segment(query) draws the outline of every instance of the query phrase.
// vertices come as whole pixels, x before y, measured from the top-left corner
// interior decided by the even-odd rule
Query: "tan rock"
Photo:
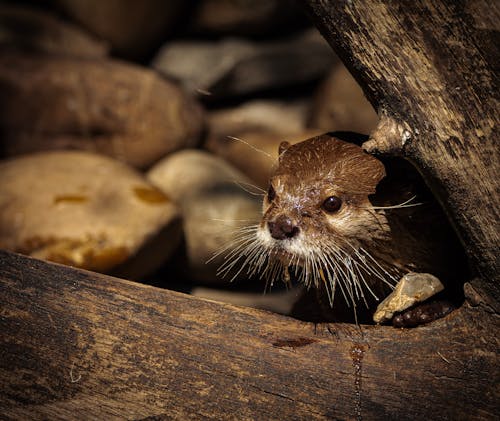
[[[296,2],[288,0],[261,0],[245,1],[223,0],[201,0],[194,14],[193,25],[196,30],[222,34],[261,35],[265,33],[281,33],[295,29],[299,23],[304,23],[304,16]]]
[[[215,283],[224,283],[229,281],[234,272],[224,279],[216,276],[217,269],[220,267],[229,251],[234,249],[241,228],[257,223],[261,214],[261,196],[250,193],[250,180],[223,160],[206,152],[193,150],[185,150],[173,154],[156,164],[148,173],[148,179],[163,191],[179,205],[183,219],[189,271],[193,280]],[[222,253],[214,258],[217,252]],[[243,272],[241,277],[246,278]],[[227,252],[223,251],[227,246]]]
[[[55,5],[64,13],[94,34],[111,43],[114,53],[131,58],[143,58],[152,52],[166,36],[172,32],[184,10],[188,2],[177,0],[104,0],[54,0]]]
[[[292,144],[300,142],[316,135],[322,134],[322,131],[311,129],[292,134],[287,134],[265,131],[254,131],[238,133],[234,136],[210,136],[207,140],[205,145],[206,149],[217,155],[222,157],[236,167],[251,179],[261,188],[267,190],[270,175],[274,165],[277,163],[279,144],[284,141],[288,141]]]
[[[378,306],[373,318],[376,323],[382,323],[391,320],[395,313],[400,312],[416,304],[424,301],[443,290],[444,286],[439,279],[432,275],[427,273],[408,273],[400,280],[393,292],[384,299]]]
[[[270,100],[264,99],[258,99],[245,102],[239,106],[228,108],[217,109],[209,113],[207,117],[209,130],[211,135],[221,136],[236,135],[243,132],[260,131],[265,131],[286,134],[294,134],[302,132],[306,129],[307,119],[310,112],[310,104],[307,99],[291,101]]]
[[[311,117],[308,126],[314,128],[322,129],[325,131],[351,131],[364,134],[368,134],[376,127],[378,120],[377,114],[371,105],[365,97],[361,88],[346,68],[342,65],[338,63],[321,85],[318,87],[311,113]]]
[[[204,286],[198,286],[191,291],[192,295],[209,300],[223,302],[241,306],[251,307],[286,315],[290,314],[294,305],[300,298],[303,293],[303,287],[295,287],[287,290],[283,290],[276,292],[252,292],[236,291],[224,289],[217,289]]]
[[[287,87],[293,87],[322,78],[337,59],[327,43],[316,30],[309,30],[294,36],[268,41],[254,41],[238,38],[226,38],[220,41],[179,41],[167,43],[159,52],[153,61],[152,66],[166,76],[178,80],[188,92],[205,96],[209,100],[228,98]]]
[[[78,151],[41,153],[2,162],[0,168],[0,247],[39,258],[92,270],[104,272],[116,271],[123,276],[134,277],[142,276],[153,270],[169,256],[180,240],[180,225],[177,219],[177,210],[168,197],[149,183],[131,168],[110,158]],[[161,252],[151,253],[151,246],[155,242]],[[148,255],[141,254],[141,248],[149,246]]]
[[[203,118],[200,106],[173,84],[162,79],[154,72],[141,67],[113,60],[91,60],[10,53],[0,55],[0,83],[3,91],[0,97],[0,129],[3,135],[3,151],[8,156],[37,151],[60,149],[81,149],[106,154],[137,167],[145,167],[156,161],[169,152],[196,144],[202,130]]]
[[[5,48],[18,49],[23,50],[82,57],[105,57],[109,50],[109,46],[83,29],[64,21],[52,14],[25,5],[20,6],[1,4],[0,9],[0,47]]]

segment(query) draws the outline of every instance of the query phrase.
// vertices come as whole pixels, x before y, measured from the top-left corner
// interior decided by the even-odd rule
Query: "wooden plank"
[[[467,306],[430,325],[410,330],[400,330],[390,327],[322,324],[315,325],[262,311],[202,300],[194,297],[0,251],[0,414],[2,419],[144,419],[195,419],[208,418],[221,420],[350,419],[493,419],[498,410],[498,320],[481,309]]]

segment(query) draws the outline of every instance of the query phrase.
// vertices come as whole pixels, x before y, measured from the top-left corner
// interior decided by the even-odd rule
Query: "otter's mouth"
[[[304,264],[304,259],[300,256],[294,253],[287,251],[286,248],[278,247],[280,248],[274,248],[270,250],[269,254],[270,260],[277,260],[285,266],[298,266],[302,267]]]

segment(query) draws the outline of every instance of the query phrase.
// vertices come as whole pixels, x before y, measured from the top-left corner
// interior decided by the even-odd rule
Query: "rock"
[[[239,133],[254,131],[268,131],[285,134],[294,134],[305,130],[310,106],[309,101],[305,100],[286,101],[276,100],[263,100],[261,99],[248,101],[238,106],[229,108],[217,109],[211,112],[207,115],[209,131],[212,136],[235,136]]]
[[[173,154],[156,164],[147,174],[148,179],[163,191],[180,207],[183,220],[187,259],[187,269],[192,280],[213,283],[228,283],[234,272],[223,279],[216,275],[217,270],[224,262],[224,258],[235,246],[239,237],[238,230],[258,222],[261,214],[261,197],[248,192],[250,180],[224,161],[206,152],[193,150],[185,150]],[[245,278],[246,274],[242,272],[241,277]],[[222,254],[214,257],[217,252]],[[227,247],[227,252],[222,251]]]
[[[79,151],[63,151],[36,154],[0,162],[0,247],[34,257],[96,271],[112,273],[134,278],[142,276],[157,268],[180,243],[180,227],[176,208],[167,196],[147,182],[142,176],[126,165],[106,157]]]
[[[294,0],[263,0],[245,1],[223,0],[202,0],[195,11],[192,25],[196,31],[206,32],[218,34],[245,35],[260,35],[273,33],[278,34],[296,29],[297,27],[308,23],[302,11]]]
[[[184,13],[189,2],[178,0],[165,1],[161,0],[108,0],[104,1],[98,0],[54,0],[54,4],[64,13],[94,34],[109,42],[115,54],[129,58],[142,58],[146,57],[159,47],[162,41],[174,30]]]
[[[444,287],[438,278],[430,274],[424,273],[409,273],[402,277],[393,292],[384,299],[378,306],[373,318],[376,323],[382,323],[391,320],[395,313],[400,312],[416,304],[424,301],[443,290]]]
[[[259,187],[266,191],[268,187],[270,175],[278,157],[278,149],[281,142],[287,141],[292,144],[300,142],[314,136],[322,134],[322,131],[314,130],[311,129],[291,134],[287,134],[265,131],[253,131],[238,133],[234,136],[209,136],[205,145],[206,149],[217,155],[222,157],[236,167],[250,178]]]
[[[335,67],[324,81],[318,88],[312,108],[311,115],[308,126],[312,128],[318,128],[327,131],[351,131],[365,134],[369,134],[376,126],[378,121],[378,117],[374,109],[365,97],[361,88],[349,72],[343,65],[340,64]]]
[[[236,305],[256,308],[281,314],[290,315],[294,305],[300,298],[303,293],[303,287],[294,287],[290,289],[276,292],[253,292],[236,291],[224,289],[218,289],[201,286],[193,288],[191,294],[198,297],[210,300],[228,303]]]
[[[290,38],[283,38],[277,41],[253,42],[237,38],[218,41],[179,41],[170,43],[161,49],[153,62],[153,66],[166,76],[179,80],[188,91],[214,99],[227,98],[296,85],[312,81],[323,76],[336,59],[330,48],[317,31],[312,30]]]
[[[10,156],[37,151],[59,149],[82,149],[108,155],[140,168],[147,167],[171,151],[196,145],[204,123],[201,109],[194,100],[184,94],[178,87],[164,80],[154,72],[141,67],[112,60],[93,60],[10,53],[0,55],[0,84],[2,91],[0,98],[0,129],[3,135],[3,153]]]
[[[53,15],[38,9],[25,6],[17,6],[0,4],[0,48],[5,48],[81,57],[103,57],[108,54],[109,46],[95,37],[76,26],[65,22]]]
[[[267,189],[271,169],[278,156],[278,148],[280,143],[285,140],[294,143],[320,133],[314,130],[305,129],[309,103],[305,100],[299,100],[287,102],[275,100],[252,100],[237,107],[212,111],[208,116],[209,134],[204,146],[209,151],[225,159],[253,180],[259,187]]]

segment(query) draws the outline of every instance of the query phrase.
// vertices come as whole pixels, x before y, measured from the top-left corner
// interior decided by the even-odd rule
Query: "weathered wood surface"
[[[0,419],[141,419],[154,416],[160,419],[198,419],[202,418],[243,420],[326,419],[454,419],[494,419],[498,412],[498,320],[478,308],[465,307],[428,326],[410,330],[398,330],[391,327],[357,327],[350,325],[312,325],[270,313],[197,299],[189,296],[0,251]]]
[[[472,266],[482,279],[474,284],[478,297],[500,311],[499,259],[500,241],[500,149],[498,145],[498,125],[500,118],[498,103],[498,80],[500,12],[500,2],[481,0],[408,0],[402,1],[358,0],[303,0],[316,25],[357,79],[382,118],[378,127],[371,135],[372,139],[365,144],[366,150],[401,155],[412,160],[422,172],[453,220],[471,260]]]

